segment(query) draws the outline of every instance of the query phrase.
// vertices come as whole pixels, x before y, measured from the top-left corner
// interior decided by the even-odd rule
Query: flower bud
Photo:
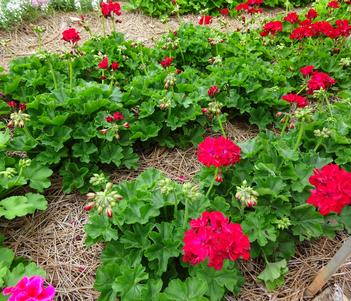
[[[93,202],[89,202],[84,208],[85,211],[89,211],[93,209],[95,207],[95,203]]]
[[[112,216],[112,210],[110,208],[106,208],[105,212],[108,218],[111,218]]]
[[[123,127],[127,129],[128,127],[129,129],[129,123],[127,122],[126,121],[123,125]]]
[[[221,173],[217,175],[215,179],[216,182],[221,183],[223,182],[223,178]]]
[[[209,112],[207,108],[202,108],[201,110],[203,114],[207,114]]]
[[[99,131],[101,133],[99,134],[106,135],[108,131],[108,129],[102,129]]]
[[[101,215],[101,214],[103,210],[104,209],[100,206],[99,205],[97,212],[98,210],[98,214]]]
[[[283,116],[282,115],[283,113],[282,112],[278,112],[274,115],[277,117]]]
[[[109,182],[106,184],[106,190],[111,190],[113,186],[113,183]]]
[[[94,193],[88,193],[86,196],[88,200],[94,199],[96,196],[96,194]]]
[[[290,129],[294,129],[295,127],[295,125],[292,121],[289,126]]]

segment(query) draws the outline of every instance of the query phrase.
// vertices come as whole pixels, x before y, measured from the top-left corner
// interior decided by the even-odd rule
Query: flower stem
[[[185,198],[185,209],[184,214],[183,225],[183,229],[187,228],[186,227],[189,213],[188,202],[188,198]]]
[[[321,145],[322,141],[322,139],[319,139],[319,140],[316,145],[313,151],[316,152],[320,145]]]
[[[218,176],[219,169],[217,168],[216,167],[215,172],[213,179],[209,188],[206,194],[206,197],[208,197],[213,187],[216,180],[217,174]]]
[[[112,23],[112,31],[113,33],[116,32],[116,29],[114,16],[111,17]]]
[[[56,91],[58,89],[58,85],[56,77],[51,61],[49,59],[49,66],[53,81],[54,83],[54,87]]]
[[[218,121],[222,134],[225,138],[227,137],[220,117],[220,114],[217,114],[217,117]]]
[[[72,93],[73,85],[73,65],[72,61],[70,61],[69,65],[69,69],[70,85],[70,93]]]
[[[333,113],[331,108],[331,104],[329,100],[328,95],[325,95],[325,98],[327,105],[330,115],[331,116],[333,116]]]
[[[294,149],[295,152],[298,148],[301,142],[304,131],[304,120],[301,120],[300,126],[299,130],[298,135]]]
[[[285,133],[289,120],[290,119],[288,115],[284,117],[287,119],[285,121],[282,129],[281,132],[280,136],[283,137]]]

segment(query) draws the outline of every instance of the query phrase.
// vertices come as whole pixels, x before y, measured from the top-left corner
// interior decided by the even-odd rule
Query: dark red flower
[[[100,2],[101,13],[106,17],[111,17],[112,12],[113,13],[118,16],[121,15],[121,7],[119,3],[118,2],[114,2],[111,0],[108,3],[104,2]]]
[[[16,108],[17,107],[17,103],[14,101],[11,101],[7,102],[7,105],[12,108]]]
[[[313,94],[313,91],[322,89],[326,89],[335,84],[337,82],[326,73],[322,72],[314,72],[312,75],[311,79],[309,80],[307,84],[308,90],[307,94]]]
[[[81,39],[79,34],[80,33],[75,30],[77,29],[71,28],[68,29],[62,32],[62,38],[64,41],[69,42],[73,44],[75,44]]]
[[[296,103],[297,105],[297,107],[302,108],[307,106],[308,104],[308,100],[304,97],[300,96],[296,94],[290,93],[291,94],[287,94],[283,96],[282,95],[282,99],[287,101],[291,103]]]
[[[118,69],[119,69],[120,66],[118,62],[113,62],[111,65],[112,70],[114,71]]]
[[[99,68],[102,69],[108,69],[109,67],[108,57],[104,57],[98,65]]]
[[[297,13],[295,12],[291,12],[286,16],[285,15],[284,20],[289,23],[294,24],[299,23],[299,17]]]
[[[169,67],[172,63],[174,59],[171,57],[166,57],[159,63],[161,64],[163,68],[165,68]]]
[[[249,9],[249,5],[246,3],[242,3],[238,4],[235,8],[235,10],[240,11],[244,10],[248,10]]]
[[[219,11],[221,15],[227,16],[229,13],[229,9],[227,8],[222,8],[224,9],[220,9],[220,11]]]
[[[120,120],[124,120],[125,119],[124,115],[120,112],[115,112],[113,115],[114,120],[116,121]]]
[[[218,137],[219,138],[213,137],[206,137],[204,141],[199,144],[198,149],[198,154],[197,152],[198,159],[201,163],[208,167],[213,166],[218,168],[220,167],[234,165],[240,161],[240,147],[230,140],[222,136]]]
[[[210,16],[201,16],[200,18],[199,16],[198,23],[200,25],[207,25],[211,23],[212,23],[212,17]]]
[[[305,77],[306,77],[312,74],[314,70],[315,67],[313,65],[310,65],[300,68],[300,73]]]
[[[326,215],[332,212],[339,214],[346,205],[351,205],[351,173],[346,171],[335,164],[329,164],[320,169],[315,169],[313,175],[309,179],[310,184],[316,187],[311,191],[311,195],[306,202],[316,207],[317,207],[322,215]]]
[[[20,103],[19,106],[19,110],[24,111],[26,110],[26,104],[22,103]]]
[[[248,260],[250,256],[250,243],[248,237],[244,234],[240,225],[232,223],[220,212],[209,212],[205,211],[200,218],[191,220],[190,224],[191,229],[187,230],[184,237],[184,245],[183,250],[184,252],[183,261],[195,265],[200,263],[208,259],[208,266],[218,270],[222,269],[224,260],[227,259],[234,261],[240,258]]]
[[[114,120],[115,119],[111,116],[107,116],[105,119],[108,123],[112,123]]]
[[[346,37],[350,36],[351,30],[351,25],[349,25],[349,21],[347,20],[342,20],[340,19],[335,22],[337,27],[335,29],[338,34],[338,36],[342,36]]]
[[[338,8],[340,8],[340,3],[339,5],[338,1],[333,0],[331,1],[327,4],[327,7],[335,9]]]
[[[306,13],[306,18],[312,20],[316,18],[317,18],[318,14],[312,7],[311,10],[310,8],[307,14]]]
[[[211,86],[208,91],[208,96],[212,97],[216,96],[219,92],[219,88],[216,86]]]
[[[281,33],[282,29],[282,22],[280,21],[272,21],[267,23],[266,23],[263,28],[263,31],[261,32],[261,36],[265,36],[269,34],[273,35],[274,36],[279,30]]]

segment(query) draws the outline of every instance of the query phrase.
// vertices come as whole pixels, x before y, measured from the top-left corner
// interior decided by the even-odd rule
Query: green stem
[[[183,229],[186,229],[188,217],[189,215],[188,200],[188,198],[185,198],[185,207],[184,214],[183,225]]]
[[[40,53],[43,49],[42,37],[42,33],[40,31],[38,34],[38,50]]]
[[[281,131],[281,135],[279,136],[283,137],[285,133],[286,129],[288,125],[289,119],[290,119],[289,117],[291,116],[286,115],[285,117],[286,119],[284,123],[283,127]]]
[[[183,51],[179,43],[179,48],[183,63],[185,66],[185,59]]]
[[[142,65],[145,75],[148,75],[148,73],[146,69],[146,64],[145,66],[143,53],[144,52],[140,51],[140,57]]]
[[[69,69],[70,85],[70,93],[72,93],[73,85],[73,65],[72,61],[70,61],[69,65]]]
[[[213,187],[216,180],[217,174],[218,176],[219,169],[217,168],[216,167],[215,172],[213,179],[209,188],[206,194],[206,197],[208,197]]]
[[[325,98],[327,105],[330,115],[331,116],[333,116],[333,111],[332,113],[331,105],[329,100],[328,95],[325,95]]]
[[[50,73],[51,73],[54,84],[54,87],[56,91],[58,89],[58,85],[54,69],[53,68],[51,61],[49,60],[48,64],[49,62]]]
[[[111,18],[112,22],[112,31],[113,33],[116,32],[115,20],[113,14]]]
[[[301,142],[304,131],[304,120],[301,120],[300,126],[299,130],[298,135],[294,149],[295,152],[298,149]]]
[[[219,56],[218,43],[216,43],[216,56]]]
[[[321,145],[322,141],[322,139],[319,139],[319,140],[315,147],[313,151],[316,152],[320,145]]]
[[[103,36],[106,36],[106,20],[104,16],[102,16],[102,22],[103,32]]]
[[[299,95],[302,91],[306,89],[306,85],[302,85],[304,86],[297,92],[297,95]]]
[[[12,185],[14,188],[16,186],[19,180],[22,175],[23,171],[23,167],[21,167],[19,171],[18,175],[15,181]]]
[[[217,117],[218,121],[222,134],[225,138],[227,137],[220,117],[220,114],[218,114]]]
[[[103,80],[102,78],[102,84],[104,84],[104,69],[102,69],[102,76]]]

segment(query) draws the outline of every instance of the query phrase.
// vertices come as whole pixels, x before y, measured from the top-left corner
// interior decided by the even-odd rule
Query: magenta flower
[[[12,287],[8,287],[3,290],[3,295],[9,295],[8,301],[54,301],[55,289],[52,285],[44,286],[45,279],[39,276],[33,276],[29,278],[25,275],[16,285]]]

